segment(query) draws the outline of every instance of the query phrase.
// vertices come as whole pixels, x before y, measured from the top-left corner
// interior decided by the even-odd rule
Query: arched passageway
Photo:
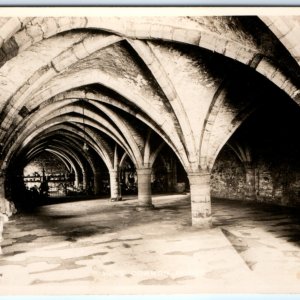
[[[296,208],[300,206],[299,125],[300,104],[299,33],[299,18],[267,16],[150,16],[140,17],[118,16],[98,16],[56,17],[50,16],[23,16],[0,17],[0,234],[3,221],[14,210],[7,200],[14,202],[19,212],[8,226],[2,246],[10,258],[0,262],[4,275],[0,282],[15,282],[7,267],[14,263],[20,273],[19,280],[28,285],[43,284],[55,282],[60,278],[65,283],[75,281],[58,272],[67,270],[80,281],[106,282],[102,272],[111,272],[113,281],[140,285],[192,283],[203,288],[208,284],[218,286],[212,279],[235,286],[237,278],[258,288],[265,278],[263,270],[270,270],[264,259],[272,265],[288,261],[286,271],[275,276],[276,286],[280,286],[283,274],[298,284],[300,262],[293,246],[298,247]],[[166,276],[153,278],[144,272],[138,282],[135,274],[142,270],[158,270],[156,262],[170,273]],[[275,231],[279,226],[290,238],[284,251],[280,247],[284,235]],[[177,263],[182,267],[183,275],[175,275]],[[113,273],[120,269],[127,271],[123,275]],[[252,253],[258,248],[260,252],[254,259]],[[252,271],[256,272],[259,284],[254,280]],[[206,230],[190,230],[191,226]],[[17,262],[9,260],[14,254]],[[293,220],[295,224],[287,223],[287,219]],[[66,202],[76,198],[81,201]],[[195,275],[189,272],[194,267]],[[37,248],[42,254],[34,253]]]
[[[59,188],[65,196],[70,191],[97,195],[108,194],[113,201],[122,200],[122,191],[136,193],[139,200],[138,209],[153,209],[151,197],[153,192],[189,192],[191,199],[191,216],[193,227],[211,228],[211,188],[216,185],[211,179],[216,160],[225,145],[237,154],[242,148],[235,149],[234,135],[250,116],[265,106],[265,114],[276,103],[293,101],[298,106],[298,88],[299,68],[294,48],[286,46],[292,43],[292,36],[288,36],[288,42],[278,37],[278,23],[271,18],[247,17],[168,17],[163,20],[158,17],[145,17],[142,22],[139,18],[55,17],[12,18],[1,18],[2,33],[1,92],[0,138],[1,146],[1,196],[18,202],[24,175],[25,166],[47,152],[65,166],[65,181]],[[248,199],[258,193],[250,186],[256,179],[248,161],[246,148],[245,168],[246,180],[250,185],[242,187]],[[54,175],[42,169],[39,175],[47,194],[50,188],[48,183]]]
[[[212,187],[212,195],[218,198],[222,198],[242,200],[247,200],[253,202],[261,202],[284,206],[299,207],[299,157],[300,147],[299,140],[295,137],[298,135],[300,111],[299,107],[293,102],[280,97],[276,98],[272,98],[272,105],[263,105],[254,113],[244,123],[235,133],[224,147],[220,153],[213,168]]]

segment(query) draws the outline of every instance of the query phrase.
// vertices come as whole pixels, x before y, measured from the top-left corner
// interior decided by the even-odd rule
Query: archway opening
[[[300,142],[298,138],[298,132],[300,124],[300,108],[296,103],[287,98],[283,97],[281,98],[273,99],[261,107],[248,118],[233,135],[220,152],[215,163],[212,173],[212,196],[217,198],[247,200],[254,202],[260,202],[283,206],[300,207],[300,188],[299,184],[300,172],[299,158],[300,152]]]
[[[22,149],[19,154],[12,159],[6,171],[6,197],[14,202],[18,208],[22,210],[31,209],[41,205],[60,202],[80,200],[88,198],[106,196],[105,189],[105,183],[109,175],[107,167],[104,162],[92,147],[83,148],[84,144],[79,138],[63,135],[58,131],[54,131],[53,135],[40,138],[36,143],[30,144]]]

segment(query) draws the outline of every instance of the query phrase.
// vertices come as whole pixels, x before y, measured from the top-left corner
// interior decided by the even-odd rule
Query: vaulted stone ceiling
[[[98,155],[103,160],[109,170],[114,168],[116,151],[121,157],[125,152],[138,168],[151,166],[164,143],[171,147],[188,173],[211,169],[220,150],[245,119],[263,103],[272,104],[272,98],[280,94],[299,103],[299,67],[298,18],[262,17],[91,17],[56,18],[52,17],[22,18],[0,18],[1,67],[0,72],[1,110],[0,142],[2,146],[2,170],[20,161],[24,164],[43,151],[50,151],[73,164],[82,165],[82,156],[89,160],[92,170],[96,172]],[[93,153],[88,156],[80,150],[85,141]]]

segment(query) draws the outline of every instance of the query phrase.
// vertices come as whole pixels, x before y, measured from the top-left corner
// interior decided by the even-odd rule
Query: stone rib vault
[[[212,225],[211,212],[212,173],[218,156],[224,147],[229,147],[236,155],[245,170],[245,198],[252,200],[259,196],[251,147],[245,140],[232,137],[251,116],[263,107],[267,111],[271,111],[277,100],[296,106],[300,104],[300,83],[299,52],[300,20],[298,16],[228,16],[120,17],[54,17],[0,17],[0,136],[1,158],[0,194],[3,204],[5,198],[18,202],[18,188],[22,183],[22,173],[25,166],[42,153],[50,153],[60,159],[75,175],[75,184],[87,189],[90,181],[95,194],[101,192],[101,173],[104,168],[109,175],[111,200],[121,200],[120,171],[125,160],[129,160],[136,170],[138,199],[138,210],[152,209],[151,184],[154,163],[165,148],[172,152],[186,173],[190,190],[192,226],[208,229]]]

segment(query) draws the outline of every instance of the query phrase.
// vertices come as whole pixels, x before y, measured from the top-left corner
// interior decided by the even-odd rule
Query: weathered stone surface
[[[137,171],[138,191],[138,205],[141,209],[146,208],[151,208],[153,207],[152,203],[151,186],[151,178],[152,168],[138,168]]]
[[[31,158],[49,143],[54,141],[55,150],[76,162],[87,187],[89,174],[98,192],[99,160],[104,161],[108,170],[117,170],[112,153],[115,143],[133,162],[140,178],[138,185],[140,203],[151,206],[151,173],[144,171],[152,166],[164,142],[172,149],[188,174],[195,174],[201,169],[211,171],[220,152],[229,139],[254,111],[272,104],[269,98],[278,96],[283,102],[288,100],[281,91],[286,92],[293,100],[298,101],[300,71],[296,62],[298,45],[297,38],[299,19],[292,17],[263,18],[230,16],[144,17],[60,17],[0,18],[0,36],[2,65],[0,69],[1,115],[0,140],[3,159],[2,167],[21,168],[23,161]],[[194,182],[194,175],[190,175],[193,223],[204,227],[210,225],[210,186],[216,195],[235,198],[244,197],[251,199],[272,199],[276,202],[292,203],[291,197],[296,199],[298,179],[292,180],[288,192],[278,184],[274,188],[274,175],[280,170],[270,169],[265,161],[253,168],[246,167],[244,174],[241,167],[227,157],[224,161],[218,161],[212,174],[212,182],[207,182],[207,176],[196,174],[200,178]],[[111,177],[112,199],[120,197],[115,174]],[[273,191],[269,184],[256,176],[260,172],[264,178],[272,177]],[[74,153],[87,143],[90,154]],[[52,137],[59,131],[59,139],[65,134],[68,140],[67,144]],[[90,173],[83,167],[85,158],[89,161]],[[148,131],[154,131],[155,135],[147,142]],[[67,149],[68,143],[72,143],[72,149]]]
[[[202,171],[200,172],[189,173],[188,175],[190,186],[191,208],[192,221],[192,225],[196,227],[206,229],[204,228],[209,228],[212,226],[211,211],[211,206],[210,183],[210,174],[206,172]]]

